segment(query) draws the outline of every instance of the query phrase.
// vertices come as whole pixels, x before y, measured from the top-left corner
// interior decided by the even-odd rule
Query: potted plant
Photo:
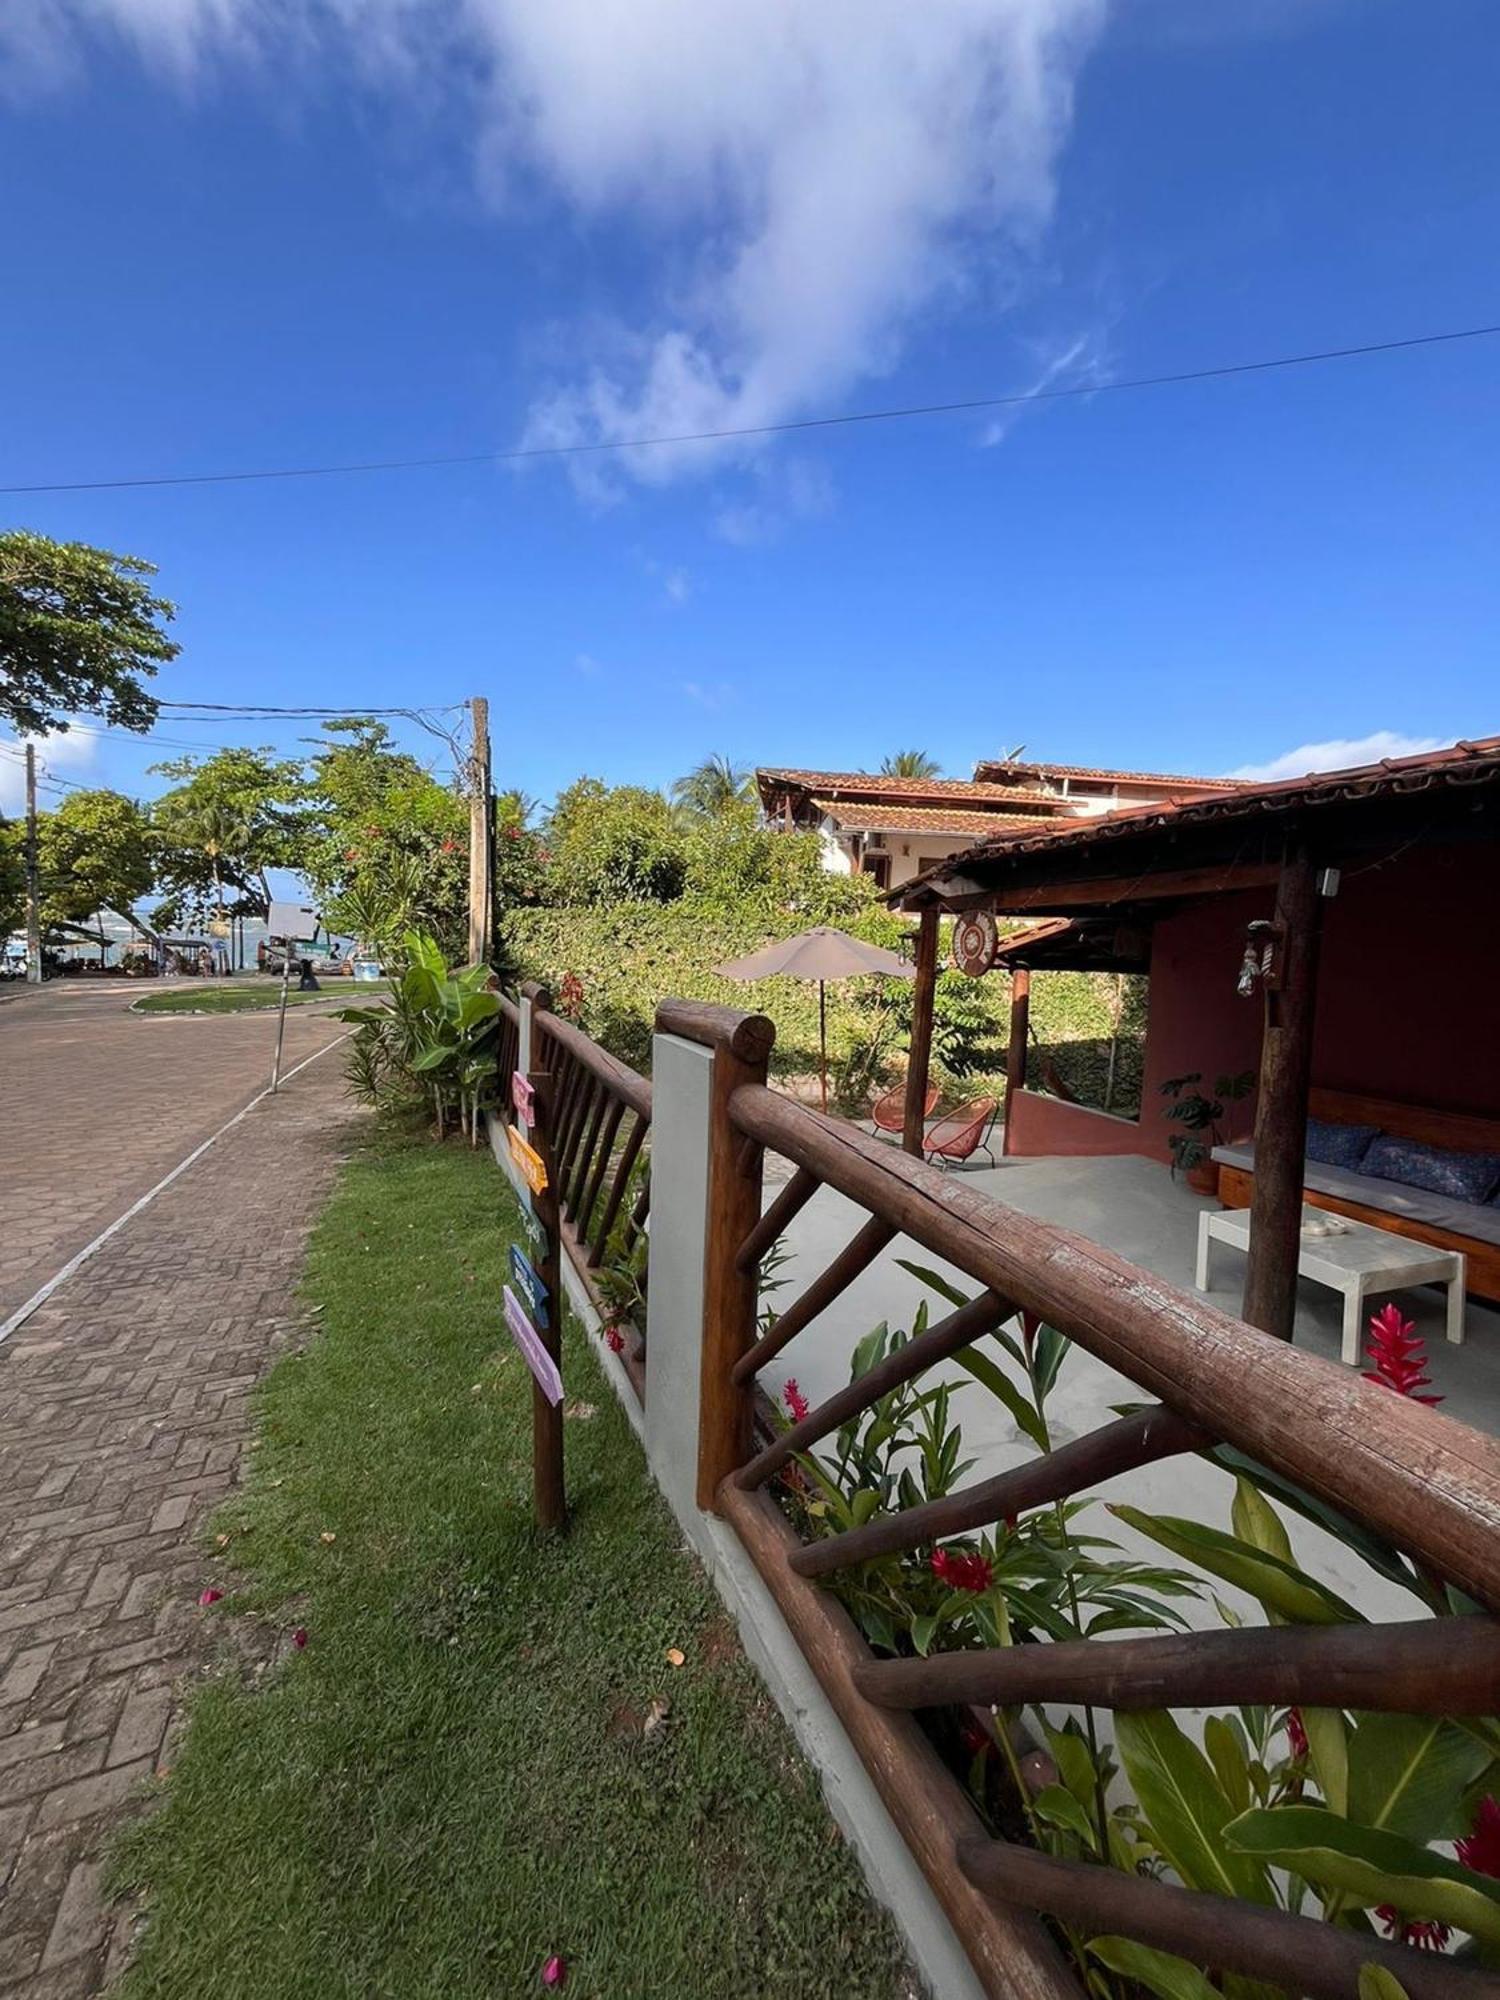
[[[1210,1156],[1213,1149],[1227,1142],[1221,1124],[1230,1103],[1244,1100],[1255,1087],[1255,1071],[1247,1069],[1234,1075],[1222,1074],[1215,1079],[1211,1096],[1200,1089],[1203,1079],[1201,1071],[1167,1079],[1159,1087],[1160,1094],[1172,1100],[1166,1116],[1181,1128],[1168,1137],[1174,1178],[1180,1170],[1190,1185],[1200,1192],[1214,1192],[1216,1177]]]

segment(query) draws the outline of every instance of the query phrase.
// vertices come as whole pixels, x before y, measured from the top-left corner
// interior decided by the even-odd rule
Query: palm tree
[[[687,815],[697,818],[713,817],[754,798],[753,776],[748,767],[737,765],[724,755],[714,753],[672,784],[671,793],[674,804]]]
[[[911,748],[900,750],[884,759],[881,768],[881,774],[899,778],[916,779],[931,779],[941,776],[941,768],[937,760],[921,749]]]

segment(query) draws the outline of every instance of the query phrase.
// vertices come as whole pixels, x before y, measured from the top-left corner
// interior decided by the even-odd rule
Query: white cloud
[[[1336,739],[1304,744],[1263,763],[1243,766],[1226,774],[1234,778],[1270,782],[1322,772],[1360,767],[1387,758],[1396,758],[1424,753],[1452,742],[1451,738],[1408,735],[1381,729],[1359,739]]]
[[[1097,334],[1085,333],[1065,342],[1054,351],[1040,357],[1037,370],[1029,384],[1015,393],[1034,398],[1055,387],[1097,385],[1107,379],[1103,345]],[[980,440],[982,446],[993,447],[1003,442],[1013,427],[1028,412],[1027,404],[1017,403],[1003,410],[986,425]]]
[[[60,802],[60,794],[55,785],[46,783],[49,777],[80,782],[92,774],[98,745],[92,732],[76,727],[63,734],[35,739],[39,806],[46,811]],[[15,818],[25,811],[25,740],[0,735],[0,814]]]
[[[705,684],[690,680],[679,683],[679,692],[688,700],[710,712],[719,712],[735,699],[736,689],[728,682]]]
[[[602,671],[601,663],[593,656],[585,652],[580,652],[575,656],[574,665],[576,671],[582,676],[589,679],[597,678]]]
[[[998,292],[1050,215],[1055,161],[1070,124],[1074,76],[1104,21],[1106,0],[645,0],[325,0],[319,10],[257,0],[8,0],[0,50],[37,65],[77,47],[86,30],[112,29],[179,78],[256,54],[280,72],[293,60],[325,62],[337,34],[352,68],[443,99],[473,121],[476,156],[486,183],[514,200],[539,181],[584,220],[611,225],[625,218],[654,232],[646,290],[654,303],[583,379],[563,380],[531,413],[529,443],[583,443],[762,426],[839,402],[857,381],[890,370],[917,315],[960,298],[980,267]],[[719,460],[725,448],[708,444],[623,454],[626,470],[652,482]],[[598,468],[578,468],[597,494]]]

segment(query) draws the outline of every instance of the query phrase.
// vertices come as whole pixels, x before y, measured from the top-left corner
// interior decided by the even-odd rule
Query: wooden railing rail
[[[931,1167],[775,1093],[764,1082],[763,1032],[729,1011],[669,1003],[657,1023],[729,1053],[710,1125],[711,1186],[729,1189],[733,1220],[711,1216],[707,1259],[722,1287],[705,1321],[703,1419],[713,1410],[718,1444],[700,1463],[699,1494],[740,1536],[965,1943],[987,1992],[1012,2000],[1081,1990],[1028,1912],[1045,1912],[1087,1937],[1114,1932],[1224,1972],[1279,1982],[1295,1993],[1352,2000],[1362,1965],[1389,1966],[1413,2000],[1494,1991],[1493,1975],[1322,1922],[995,1841],[913,1725],[911,1710],[1072,1702],[1122,1710],[1262,1702],[1411,1715],[1490,1716],[1500,1707],[1500,1620],[1483,1614],[1377,1626],[1369,1622],[1041,1643],[915,1658],[876,1659],[840,1606],[808,1582],[880,1555],[931,1546],[1175,1455],[1229,1446],[1371,1529],[1491,1613],[1500,1608],[1500,1442],[1247,1326],[1083,1238],[1005,1207]],[[805,1545],[764,1486],[793,1459],[935,1364],[955,1358],[1019,1313],[1035,1315],[1148,1393],[1151,1405],[998,1476]],[[745,1418],[755,1374],[816,1320],[901,1235],[974,1281],[979,1293],[756,1449]],[[746,1283],[787,1225],[825,1185],[865,1211],[853,1236],[759,1339]],[[766,1210],[748,1200],[768,1151],[792,1164],[793,1178]]]
[[[1084,1238],[955,1185],[954,1178],[761,1086],[736,1090],[728,1108],[737,1131],[793,1161],[1005,1299],[1054,1326],[1209,1435],[1232,1445],[1366,1523],[1487,1606],[1500,1609],[1500,1441],[1253,1329]]]

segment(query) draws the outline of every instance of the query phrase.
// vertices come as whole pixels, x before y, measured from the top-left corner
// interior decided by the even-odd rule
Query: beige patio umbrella
[[[714,968],[719,975],[748,982],[778,975],[818,981],[819,995],[821,1109],[827,1111],[826,983],[870,974],[913,979],[915,971],[894,952],[869,944],[833,927],[819,926]]]

